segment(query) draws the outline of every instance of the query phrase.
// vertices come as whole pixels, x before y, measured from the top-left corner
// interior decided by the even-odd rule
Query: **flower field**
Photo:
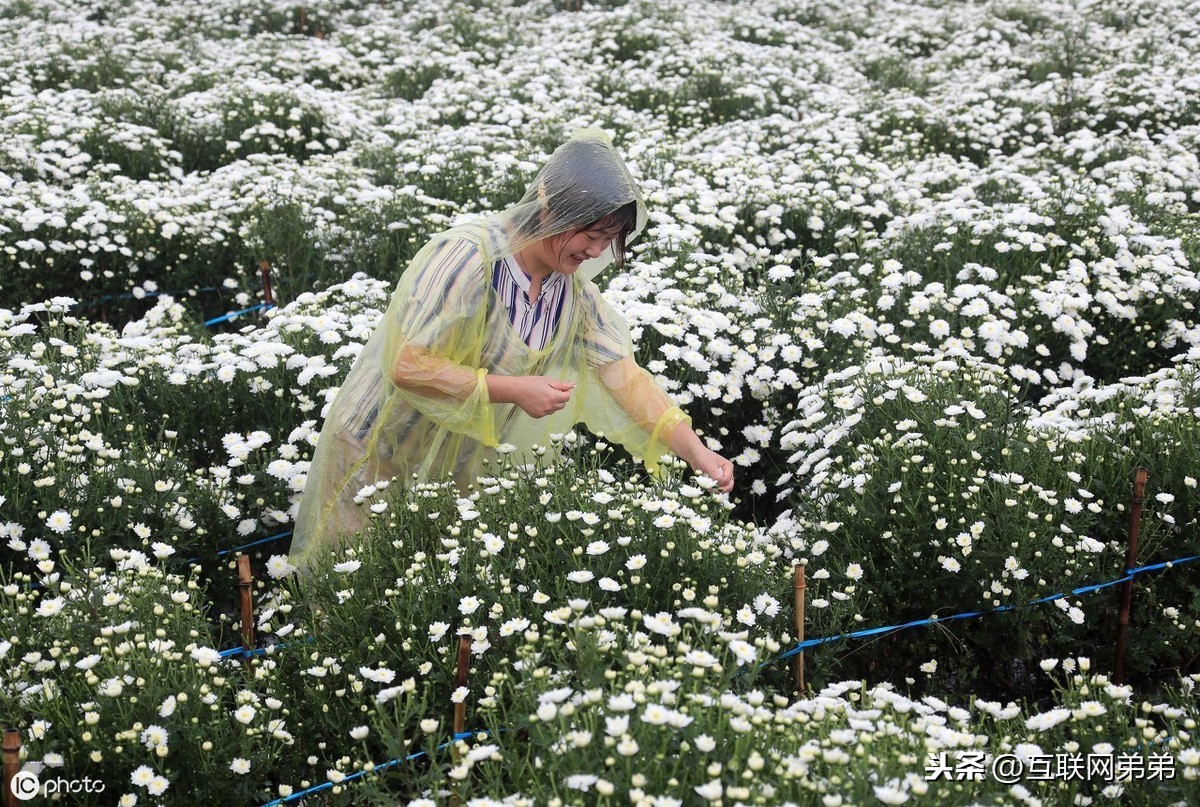
[[[99,780],[101,790],[62,797],[70,804],[726,805],[1200,804],[1200,576],[1200,75],[1200,5],[1194,0],[923,2],[808,0],[440,3],[0,0],[0,461],[0,728],[19,729],[24,767],[47,780]],[[398,480],[359,492],[376,516],[363,536],[300,580],[287,565],[288,535],[325,408],[381,316],[405,262],[433,232],[516,200],[540,163],[573,129],[606,129],[643,187],[651,219],[626,265],[598,282],[632,327],[639,359],[690,414],[703,439],[737,464],[738,485],[728,498],[678,464],[660,481],[601,435],[563,434],[534,468],[499,450],[472,490]],[[1090,588],[1123,578],[1136,469],[1148,471],[1138,554],[1134,579],[1124,683],[1113,680],[1121,587]],[[806,569],[806,637],[804,693],[793,692],[794,567]],[[252,557],[255,651],[243,655],[235,555]],[[467,684],[454,673],[462,637],[471,639]],[[261,264],[269,266],[275,305],[266,309]],[[468,732],[453,735],[456,706],[464,705]]]

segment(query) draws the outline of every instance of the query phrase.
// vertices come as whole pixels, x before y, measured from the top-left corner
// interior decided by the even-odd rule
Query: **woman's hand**
[[[688,460],[695,473],[705,474],[714,480],[721,491],[728,493],[732,490],[734,483],[734,470],[733,463],[715,452],[705,447],[695,453],[694,457]]]
[[[488,374],[487,379],[490,400],[494,403],[514,403],[532,418],[541,418],[561,410],[565,407],[576,384],[542,376],[499,376]]]
[[[577,385],[573,382],[566,382],[542,376],[523,376],[518,379],[518,398],[514,402],[524,411],[533,418],[541,418],[563,409],[569,401],[571,392]]]
[[[682,422],[675,429],[671,436],[668,447],[678,456],[688,463],[696,473],[706,475],[715,481],[718,488],[723,492],[728,493],[732,490],[734,482],[734,468],[731,462],[705,445],[687,422]]]

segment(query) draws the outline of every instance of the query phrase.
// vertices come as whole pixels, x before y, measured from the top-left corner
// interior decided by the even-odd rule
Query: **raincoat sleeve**
[[[464,239],[447,239],[430,244],[412,261],[398,287],[387,316],[384,356],[391,357],[390,378],[400,398],[435,424],[489,446],[497,445],[495,421],[485,379],[488,369],[480,366],[487,326],[487,279],[480,247]]]
[[[585,385],[582,420],[589,429],[621,444],[634,455],[642,458],[651,474],[658,473],[662,457],[670,453],[668,446],[673,432],[680,423],[691,422],[689,417],[673,403],[648,372],[637,364],[627,324],[603,298],[594,283],[584,283],[582,342],[584,373],[596,382]]]

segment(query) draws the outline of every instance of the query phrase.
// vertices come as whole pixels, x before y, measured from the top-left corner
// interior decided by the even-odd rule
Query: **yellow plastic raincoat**
[[[550,434],[565,433],[581,422],[642,459],[654,473],[676,426],[690,420],[636,363],[628,326],[601,295],[592,277],[614,260],[613,246],[572,273],[558,324],[543,349],[533,350],[523,342],[491,284],[495,262],[547,237],[589,225],[632,201],[639,211],[633,237],[645,226],[645,206],[630,174],[605,133],[589,129],[576,133],[553,153],[518,204],[502,212],[440,233],[421,249],[404,272],[384,316],[330,406],[310,467],[297,515],[289,561],[300,569],[367,523],[367,504],[354,502],[363,489],[394,477],[401,483],[452,478],[464,489],[482,472],[482,459],[504,442],[524,453],[534,446],[550,446]],[[539,375],[577,383],[565,409],[535,420],[514,404],[491,404],[485,379],[487,373],[506,376]]]

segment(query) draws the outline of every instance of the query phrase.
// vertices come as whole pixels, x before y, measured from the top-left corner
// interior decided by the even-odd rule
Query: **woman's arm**
[[[478,404],[515,404],[532,417],[540,418],[565,408],[575,384],[541,376],[498,376],[476,366],[468,358],[480,356],[489,326],[503,327],[503,323],[487,321],[487,268],[475,243],[453,239],[429,245],[426,260],[410,268],[413,275],[411,287],[406,289],[400,330],[391,346],[394,357],[390,371],[391,383],[418,404],[430,403],[448,405],[472,400]]]
[[[486,335],[487,305],[487,277],[478,245],[465,237],[433,240],[421,250],[403,274],[380,327],[383,331],[382,355],[387,363],[380,368],[401,400],[442,429],[471,438],[491,447],[498,444],[495,419],[479,359]]]
[[[465,401],[477,392],[479,380],[479,371],[436,355],[426,349],[410,344],[399,349],[392,370],[392,381],[397,387],[419,395],[444,401]],[[493,404],[515,404],[533,418],[541,418],[563,409],[569,401],[576,383],[562,381],[543,376],[507,376],[485,373],[483,379],[487,394],[487,402]]]
[[[443,400],[466,400],[476,391],[478,383],[478,370],[434,353],[427,348],[411,343],[405,343],[397,349],[391,372],[391,380],[396,387],[428,397]]]
[[[695,472],[705,474],[712,478],[723,491],[728,492],[733,488],[734,476],[732,463],[703,444],[684,416],[644,369],[629,356],[599,368],[599,377],[614,400],[635,423],[651,435],[657,435],[663,424],[673,418],[677,422],[666,441],[667,448],[686,462]]]
[[[565,382],[543,376],[502,376],[489,373],[485,378],[487,384],[490,400],[494,403],[514,403],[533,418],[541,418],[563,409],[569,401],[571,392],[577,384],[573,382]]]
[[[734,472],[732,463],[703,444],[699,437],[687,422],[681,422],[672,433],[668,446],[672,452],[686,461],[695,472],[706,474],[715,481],[721,490],[728,493],[732,490],[734,482]]]

